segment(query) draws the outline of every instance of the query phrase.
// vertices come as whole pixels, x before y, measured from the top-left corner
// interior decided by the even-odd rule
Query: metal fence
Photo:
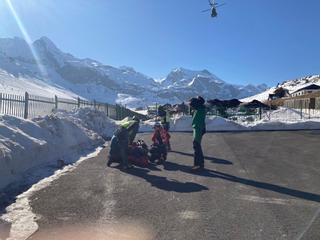
[[[146,116],[139,114],[119,105],[114,105],[92,101],[88,101],[80,98],[76,99],[70,99],[58,98],[56,95],[52,98],[38,96],[34,95],[30,95],[26,92],[24,96],[4,93],[0,93],[0,114],[5,114],[19,117],[27,119],[33,118],[39,116],[47,115],[57,110],[61,110],[70,111],[81,108],[90,108],[105,112],[107,116],[111,118],[116,120],[120,120],[126,117],[131,117],[136,116],[141,119],[145,121]]]
[[[275,109],[264,109],[260,108],[252,109],[246,109],[244,110],[240,108],[226,109],[223,113],[214,109],[209,109],[208,115],[218,116],[232,120],[236,122],[253,122],[261,120],[268,121],[276,121],[287,122],[303,120],[320,120],[320,109],[314,108],[310,108],[307,106],[303,106],[298,109],[287,106],[282,106]]]

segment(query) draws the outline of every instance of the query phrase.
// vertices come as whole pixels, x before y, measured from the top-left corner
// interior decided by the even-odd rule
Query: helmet
[[[153,128],[160,128],[161,126],[162,125],[158,122],[155,123]]]
[[[205,101],[203,97],[199,96],[196,98],[198,99],[200,104],[202,105],[205,104]]]

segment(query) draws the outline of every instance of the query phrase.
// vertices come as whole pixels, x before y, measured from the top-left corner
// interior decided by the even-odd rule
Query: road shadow
[[[243,178],[220,172],[211,170],[206,170],[198,174],[207,177],[220,178],[228,181],[235,182],[250,186],[275,192],[287,195],[294,197],[311,201],[316,202],[320,202],[320,195],[318,194],[297,190],[281,186],[269,183],[262,182]]]
[[[138,177],[142,178],[151,184],[151,186],[152,186],[165,191],[169,191],[181,193],[185,193],[198,192],[205,190],[209,190],[208,188],[202,185],[196,183],[190,182],[181,182],[174,180],[169,180],[165,177],[158,176],[149,174],[151,171],[146,169],[138,168],[134,168],[127,171],[125,172],[128,174]]]
[[[269,183],[262,182],[239,177],[221,172],[207,169],[205,169],[202,171],[194,173],[190,171],[190,167],[171,162],[166,162],[164,169],[171,171],[180,171],[191,174],[206,177],[215,178],[219,178],[228,181],[238,183],[245,185],[278,193],[306,200],[316,202],[320,202],[320,194],[311,193],[304,191],[297,190],[277,185]]]
[[[156,166],[159,166],[153,163],[149,163],[148,165],[144,167],[142,166],[133,165],[133,168],[146,169],[146,170],[155,171],[162,171],[161,169]],[[122,170],[121,165],[120,163],[116,163],[116,165],[112,165],[108,168],[113,168],[117,169]],[[116,162],[111,163],[113,164]]]
[[[222,159],[206,156],[204,156],[204,159],[207,160],[211,161],[212,163],[219,164],[229,165],[233,165],[233,163],[232,162],[228,160]],[[170,152],[186,156],[193,157],[194,155],[192,154],[179,151],[172,151]]]

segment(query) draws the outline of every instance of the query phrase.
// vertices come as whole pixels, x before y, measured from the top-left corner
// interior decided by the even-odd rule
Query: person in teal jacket
[[[204,168],[204,157],[201,144],[202,138],[206,131],[205,119],[206,117],[206,111],[205,104],[204,106],[205,100],[200,96],[196,97],[198,98],[192,98],[190,101],[190,107],[192,115],[193,140],[194,156],[194,165],[191,171],[195,171],[200,170]]]

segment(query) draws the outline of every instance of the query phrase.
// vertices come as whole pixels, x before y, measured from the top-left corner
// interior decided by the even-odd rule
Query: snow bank
[[[278,114],[274,120],[263,119],[259,121],[251,122],[236,122],[220,117],[210,116],[206,118],[206,127],[207,131],[243,131],[278,130],[303,130],[320,129],[320,119],[316,120],[307,120],[293,119],[292,121],[282,120],[280,119],[286,119],[281,117],[280,112],[276,112],[274,116]],[[192,131],[192,116],[178,116],[171,119],[170,126],[170,131],[175,132]],[[142,123],[140,127],[140,132],[152,132],[155,121],[153,120],[149,120]],[[294,111],[289,114],[296,114]]]
[[[268,111],[262,115],[262,118],[266,120],[276,121],[295,121],[303,119],[315,118],[319,118],[320,120],[320,110],[316,109],[310,109],[312,110],[305,109],[299,110],[301,109],[293,109],[284,107],[280,107],[279,109],[272,111]]]
[[[246,130],[246,127],[235,122],[221,117],[215,117],[211,116],[206,119],[206,127],[207,131],[241,131]]]
[[[110,138],[116,129],[117,127],[117,123],[116,121],[111,119],[103,112],[87,108],[82,108],[84,109],[79,109],[73,112],[58,112],[57,115],[62,118],[67,118],[72,121],[80,125],[97,133],[105,139],[106,139]]]
[[[149,119],[151,120],[144,121],[140,123],[139,133],[140,132],[151,132],[153,131],[153,127],[156,121],[153,119]]]
[[[274,131],[279,130],[279,131],[284,130],[319,130],[320,128],[320,121],[310,120],[304,120],[298,121],[300,120],[290,122],[288,121],[282,122],[284,121],[270,121],[262,120],[252,124],[248,124],[246,127],[247,130],[256,130],[254,131],[261,130],[270,130]]]
[[[76,160],[86,151],[91,150],[104,143],[104,138],[110,137],[116,127],[116,123],[108,118],[102,113],[97,111],[86,109],[81,109],[72,113],[60,112],[48,116],[36,118],[32,120],[26,120],[11,116],[4,115],[0,116],[0,189],[13,182],[20,180],[23,173],[32,168],[44,165],[55,164],[57,160],[61,159],[68,163]]]
[[[222,118],[223,117],[216,117],[210,116],[206,118],[206,130],[209,131],[235,131],[244,130],[247,128],[243,126],[230,120]],[[192,129],[192,117],[190,116],[180,116],[172,120],[171,131],[191,131]]]

